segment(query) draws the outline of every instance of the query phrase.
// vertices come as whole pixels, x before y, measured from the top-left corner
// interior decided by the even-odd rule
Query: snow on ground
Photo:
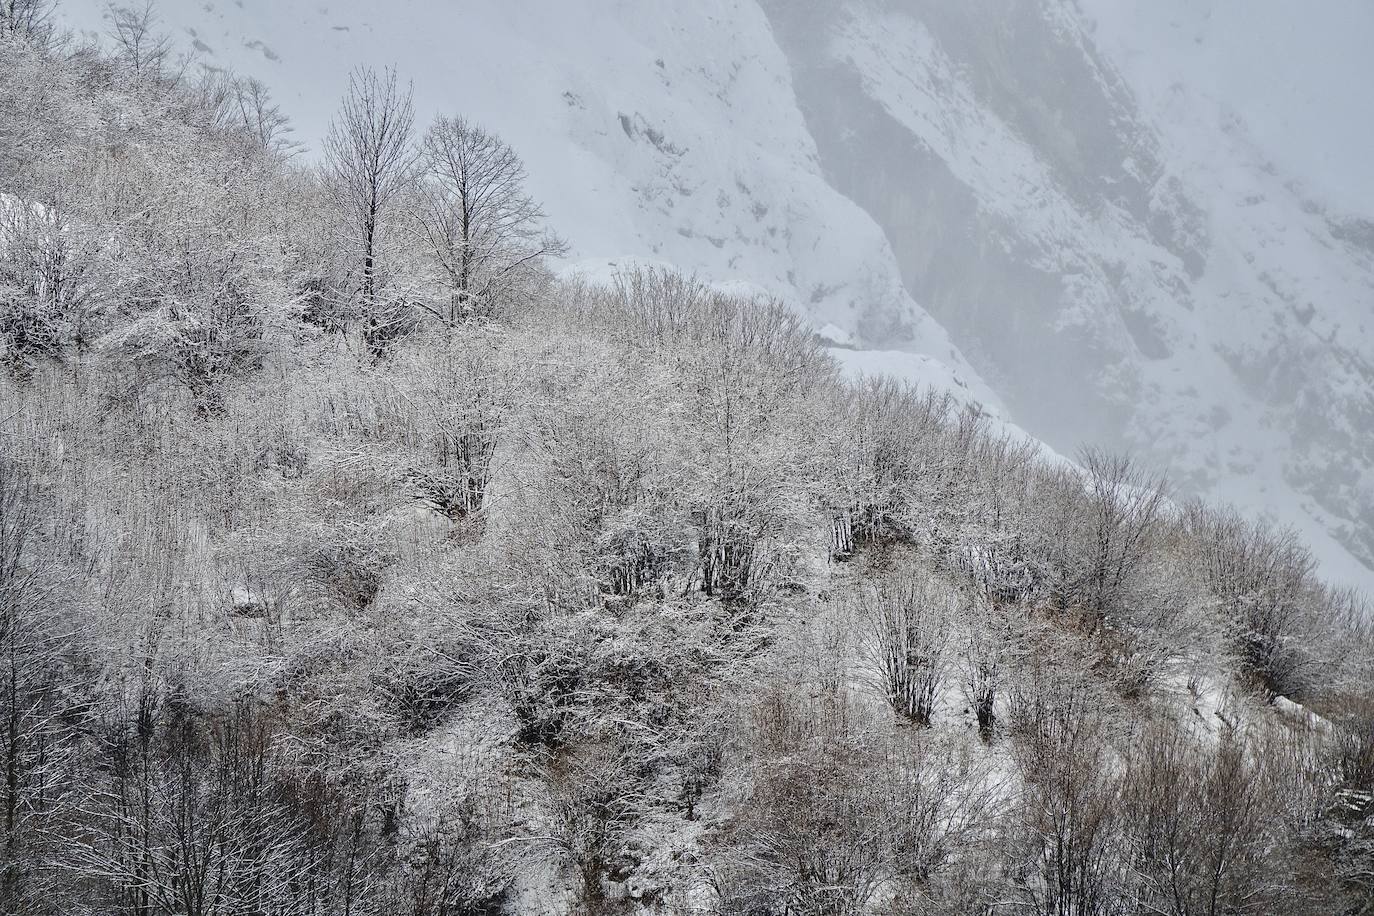
[[[1374,311],[1374,233],[1374,185],[1367,165],[1374,150],[1374,122],[1364,116],[1374,61],[1364,50],[1374,34],[1374,6],[1357,0],[1332,0],[1317,9],[1275,0],[1190,2],[1175,0],[1133,5],[1083,0],[1098,43],[1125,74],[1192,197],[1205,204],[1213,246],[1205,274],[1196,282],[1190,330],[1196,340],[1187,365],[1166,370],[1188,386],[1174,389],[1200,406],[1210,400],[1220,422],[1192,430],[1176,425],[1165,433],[1173,448],[1212,468],[1212,494],[1263,511],[1297,528],[1317,553],[1328,578],[1372,592],[1368,532],[1374,477],[1369,455],[1374,428]]]

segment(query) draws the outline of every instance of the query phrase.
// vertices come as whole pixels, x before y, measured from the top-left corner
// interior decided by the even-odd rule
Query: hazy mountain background
[[[1314,547],[1333,580],[1374,586],[1374,183],[1367,174],[1374,138],[1366,87],[1374,84],[1374,7],[1357,0],[1331,0],[1315,8],[1282,2],[1062,0],[718,0],[688,4],[551,0],[375,3],[163,0],[162,23],[203,64],[258,77],[272,88],[312,157],[355,63],[394,64],[413,82],[421,123],[433,112],[462,113],[497,131],[526,158],[532,190],[572,249],[564,270],[600,275],[630,261],[662,261],[713,281],[770,291],[804,312],[852,371],[875,368],[962,389],[1065,454],[1088,442],[1129,449],[1170,474],[1182,491],[1228,500],[1293,524]],[[77,30],[103,31],[101,3],[66,0],[62,13]]]

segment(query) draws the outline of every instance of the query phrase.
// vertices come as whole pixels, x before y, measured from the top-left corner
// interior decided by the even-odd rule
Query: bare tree
[[[833,551],[842,558],[866,546],[878,546],[912,539],[920,513],[916,505],[926,501],[926,485],[935,464],[930,447],[948,418],[952,403],[948,395],[929,390],[923,392],[885,377],[865,379],[848,395],[846,406],[847,424],[838,444],[838,493],[834,495]]]
[[[451,916],[455,914],[496,912],[502,903],[510,878],[490,846],[482,841],[479,826],[468,811],[446,812],[439,824],[415,832],[414,836],[408,837],[406,863],[397,912],[413,916]]]
[[[1088,916],[1119,912],[1115,907],[1121,889],[1123,856],[1120,847],[1120,780],[1114,769],[1112,749],[1107,739],[1107,721],[1094,690],[1083,681],[1064,677],[1064,672],[1038,670],[1011,691],[1013,750],[1024,785],[1018,832],[1022,846],[1014,855],[1024,873],[1019,890],[1025,911],[1048,916]]]
[[[1275,528],[1267,522],[1248,523],[1232,510],[1215,510],[1196,502],[1188,507],[1183,517],[1207,588],[1220,601],[1231,637],[1233,651],[1246,674],[1272,694],[1295,696],[1310,686],[1316,661],[1304,643],[1314,631],[1313,611],[1322,604],[1315,575],[1316,560],[1291,529]]]
[[[327,174],[337,206],[343,211],[361,249],[362,263],[361,293],[365,307],[372,309],[376,304],[378,236],[386,211],[411,180],[415,158],[411,143],[414,119],[411,87],[401,88],[394,67],[379,73],[365,66],[351,73],[348,90],[324,141]]]
[[[153,0],[147,0],[140,6],[121,6],[114,3],[107,4],[106,17],[109,22],[109,35],[118,50],[119,56],[138,78],[159,76],[173,48],[169,36],[157,30],[158,21]]]
[[[1081,458],[1091,480],[1089,500],[1091,543],[1085,577],[1079,589],[1089,608],[1101,614],[1111,613],[1146,556],[1166,499],[1167,489],[1165,481],[1144,471],[1128,458],[1087,449]]]
[[[633,751],[615,742],[590,741],[566,749],[550,762],[546,778],[553,817],[553,843],[564,855],[577,874],[581,902],[589,913],[600,913],[606,901],[603,881],[617,850],[624,842],[644,803],[643,793],[635,777],[638,761]]]
[[[1285,903],[1293,903],[1296,850],[1290,828],[1293,822],[1309,820],[1303,809],[1311,790],[1302,786],[1305,751],[1278,738],[1246,739],[1241,735],[1224,730],[1213,747],[1199,746],[1192,736],[1162,723],[1149,727],[1127,762],[1121,803],[1129,848],[1126,852],[1133,876],[1130,887],[1139,911],[1179,916],[1285,912]],[[1323,909],[1312,899],[1310,911]]]
[[[192,706],[188,698],[144,682],[133,703],[110,720],[105,745],[108,780],[94,795],[88,810],[94,830],[77,844],[76,857],[88,875],[105,883],[120,912],[212,916],[227,913],[299,912],[316,856],[307,846],[306,825],[292,797],[277,784],[281,762],[272,722],[248,700],[210,718]]]
[[[773,690],[749,715],[745,794],[737,800],[713,878],[723,912],[785,913],[812,916],[855,916],[867,912],[885,888],[897,898],[938,896],[940,874],[984,819],[988,795],[976,771],[949,766],[935,743],[876,726],[861,706],[846,698],[799,699],[793,691]]]
[[[1016,634],[1012,616],[1003,605],[976,597],[969,605],[967,647],[965,662],[964,695],[974,712],[980,735],[985,741],[993,737],[998,727],[997,712],[999,701],[1005,702],[1004,692]]]
[[[21,37],[28,41],[40,44],[46,41],[52,34],[51,18],[55,7],[55,0],[0,0],[0,34]]]
[[[490,308],[490,300],[520,280],[541,257],[561,253],[563,243],[542,228],[544,213],[524,191],[525,169],[515,150],[495,135],[460,117],[438,119],[429,129],[422,144],[427,176],[418,217],[421,233],[451,288],[447,320],[452,322]]]
[[[290,156],[300,151],[301,144],[290,136],[292,132],[290,120],[272,100],[268,89],[258,79],[250,78],[232,78],[229,83],[227,101],[231,123],[243,130],[265,151],[284,156]]]
[[[804,325],[781,303],[735,298],[715,292],[696,281],[650,270],[622,277],[601,317],[610,333],[630,336],[638,350],[668,363],[681,373],[690,392],[691,434],[684,436],[696,454],[689,464],[691,517],[697,536],[700,589],[706,594],[745,604],[785,576],[802,518],[809,508],[803,477],[818,459],[808,437],[814,432],[808,396],[824,382],[830,369]]]
[[[185,388],[202,416],[222,408],[225,384],[260,367],[270,348],[271,333],[285,324],[291,301],[278,237],[272,232],[269,190],[252,164],[208,147],[161,150],[161,162],[148,158],[131,163],[131,185],[143,195],[143,210],[125,220],[119,262],[112,270],[119,278],[120,305],[129,319],[104,338],[105,350],[122,354],[135,371],[138,387],[172,382]],[[174,160],[179,168],[177,183],[161,182],[163,170]]]
[[[1078,615],[1084,628],[1092,632],[1117,621],[1155,546],[1167,504],[1167,485],[1163,479],[1148,472],[1128,458],[1087,448],[1080,454],[1081,474],[1070,470],[1048,470],[1036,484],[1040,513],[1033,530],[1049,565],[1051,597],[1060,608]]]

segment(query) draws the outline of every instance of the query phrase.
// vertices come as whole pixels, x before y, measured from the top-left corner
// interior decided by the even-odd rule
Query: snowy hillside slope
[[[1369,323],[1374,291],[1370,222],[1323,204],[1267,156],[1236,110],[1176,80],[1155,104],[1147,78],[1120,76],[1115,59],[1152,59],[1149,41],[1168,42],[1169,36],[1101,27],[1072,2],[770,3],[764,3],[794,66],[794,83],[832,182],[884,225],[912,294],[933,314],[1025,426],[1060,447],[1086,439],[1123,444],[1169,470],[1185,491],[1231,500],[1294,523],[1323,552],[1329,574],[1348,582],[1369,583],[1374,515],[1374,340]]]
[[[700,4],[463,0],[447,3],[273,3],[262,0],[163,1],[164,25],[206,62],[267,81],[309,146],[317,147],[353,63],[396,64],[414,83],[419,116],[459,111],[502,133],[527,159],[532,189],[573,249],[570,269],[600,275],[629,259],[650,259],[783,297],[850,349],[839,353],[848,370],[898,367],[921,381],[947,377],[1066,454],[1086,441],[1133,449],[1169,471],[1185,492],[1229,499],[1298,526],[1337,580],[1374,586],[1374,315],[1374,229],[1360,200],[1335,200],[1356,159],[1314,160],[1299,143],[1271,158],[1277,132],[1253,104],[1233,102],[1246,79],[1238,52],[1257,44],[1195,10],[1215,8],[1236,19],[1225,0],[1128,13],[1106,0],[853,0],[709,0]],[[1230,97],[1202,93],[1206,62],[1230,49]],[[1322,9],[1329,31],[1361,35],[1359,5],[1347,1]],[[64,0],[65,15],[81,29],[101,30],[98,0]],[[1292,26],[1267,2],[1248,25],[1270,40]],[[1340,72],[1310,74],[1309,95]],[[1327,182],[1297,179],[1325,162]]]
[[[525,159],[534,196],[543,203],[553,226],[570,242],[575,265],[596,274],[627,256],[660,261],[716,281],[733,281],[780,296],[805,312],[818,325],[864,341],[896,341],[947,363],[991,405],[998,403],[943,333],[908,295],[883,232],[865,212],[827,184],[804,119],[792,99],[788,61],[773,42],[766,18],[753,2],[718,0],[696,4],[596,3],[508,3],[474,0],[439,5],[410,0],[380,6],[354,1],[326,5],[220,0],[208,3],[162,3],[158,9],[164,26],[207,65],[258,77],[270,86],[308,148],[317,149],[354,64],[395,65],[413,83],[419,122],[437,113],[462,113],[499,132]],[[100,34],[102,2],[67,0],[63,10],[82,30]]]

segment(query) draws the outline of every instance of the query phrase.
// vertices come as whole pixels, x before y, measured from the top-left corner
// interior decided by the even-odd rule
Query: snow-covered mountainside
[[[1367,564],[1371,557],[1371,448],[1374,444],[1370,330],[1364,318],[1374,300],[1369,221],[1322,203],[1267,158],[1236,112],[1187,82],[1155,92],[1159,66],[1138,65],[1140,91],[1121,77],[1110,56],[1134,62],[1132,40],[1168,45],[1170,39],[1116,21],[1096,35],[1094,21],[1070,3],[993,3],[793,4],[772,3],[774,25],[793,59],[796,89],[833,183],[883,224],[913,296],[930,310],[1027,427],[1059,445],[1089,438],[1123,442],[1168,467],[1185,488],[1272,510],[1324,545],[1331,574],[1358,582],[1365,574],[1330,539]]]
[[[1320,144],[1288,142],[1314,97],[1359,91],[1322,82],[1358,79],[1359,61],[1312,71],[1283,100],[1292,122],[1255,102],[1260,49],[1298,34],[1360,42],[1374,36],[1374,18],[1354,0],[1322,6],[1318,26],[1298,30],[1282,3],[1166,2],[1128,13],[1108,0],[709,0],[697,3],[461,0],[436,16],[432,2],[284,4],[264,0],[162,3],[164,23],[207,64],[254,75],[270,85],[308,146],[317,146],[353,63],[395,64],[414,84],[419,113],[461,112],[498,131],[525,156],[533,190],[573,249],[572,266],[596,273],[625,258],[662,260],[712,280],[758,287],[791,301],[831,338],[859,349],[842,353],[847,367],[911,368],[922,380],[949,379],[1065,453],[1088,441],[1132,449],[1169,471],[1183,489],[1271,512],[1302,530],[1335,580],[1374,585],[1374,205],[1370,193],[1338,193],[1361,175],[1359,155],[1310,156]],[[66,16],[81,29],[101,30],[97,0],[65,0]]]

